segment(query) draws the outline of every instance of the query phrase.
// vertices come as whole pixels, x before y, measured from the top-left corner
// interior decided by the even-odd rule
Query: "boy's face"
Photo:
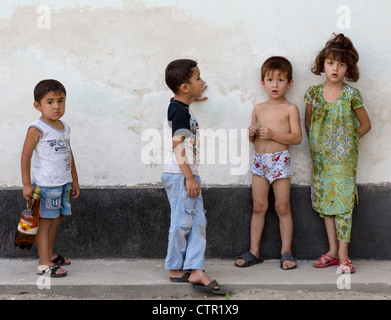
[[[197,98],[202,96],[202,89],[205,83],[200,76],[200,71],[198,67],[194,67],[192,77],[190,78],[189,83],[184,84],[185,87],[187,91],[187,94],[192,98]]]
[[[57,121],[64,115],[65,111],[65,103],[66,97],[64,92],[58,92],[50,91],[38,102],[34,101],[34,107],[42,113],[42,119],[48,123]]]
[[[262,85],[262,86],[267,92],[270,98],[277,99],[284,97],[285,94],[287,89],[292,87],[291,86],[293,85],[293,80],[289,81],[285,73],[281,73],[281,71],[277,70],[273,70],[275,71],[270,71],[265,74],[264,80],[261,81]]]

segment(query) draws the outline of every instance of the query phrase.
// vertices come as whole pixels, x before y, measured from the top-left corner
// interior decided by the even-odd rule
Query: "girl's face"
[[[343,82],[343,81],[348,70],[348,68],[347,64],[340,61],[329,58],[326,58],[324,64],[324,68],[326,76],[328,81],[335,82],[333,83]]]

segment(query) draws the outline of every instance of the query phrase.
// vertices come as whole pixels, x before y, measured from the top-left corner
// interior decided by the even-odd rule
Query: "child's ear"
[[[265,88],[265,84],[264,80],[261,80],[261,84],[263,88]]]
[[[292,78],[291,80],[288,84],[288,88],[290,89],[293,85],[294,82]]]
[[[33,105],[35,108],[36,109],[39,111],[41,111],[41,107],[39,103],[35,101],[34,101]]]
[[[179,87],[180,91],[182,91],[183,93],[187,93],[188,91],[188,84],[184,83]]]

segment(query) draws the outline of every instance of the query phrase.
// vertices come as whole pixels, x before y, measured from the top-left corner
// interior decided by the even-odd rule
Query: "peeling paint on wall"
[[[323,78],[312,75],[310,71],[312,60],[333,32],[342,31],[352,38],[361,55],[360,63],[361,79],[356,85],[363,93],[367,109],[373,123],[373,131],[361,141],[358,176],[358,183],[391,183],[391,173],[387,163],[391,153],[387,137],[391,124],[388,102],[390,87],[386,85],[391,69],[389,62],[391,46],[387,38],[391,31],[391,24],[386,13],[391,11],[391,3],[380,0],[369,3],[363,0],[343,2],[351,8],[351,30],[336,30],[338,1],[303,0],[299,1],[280,0],[275,2],[243,0],[209,1],[142,0],[104,1],[75,0],[69,1],[46,1],[45,5],[50,8],[50,28],[37,28],[37,20],[43,13],[37,11],[41,1],[18,1],[17,5],[7,0],[0,5],[0,89],[1,112],[0,127],[0,186],[20,186],[20,154],[28,125],[40,115],[32,106],[32,92],[36,83],[45,78],[59,79],[67,88],[67,110],[63,119],[72,127],[71,141],[77,164],[80,182],[84,186],[135,186],[141,184],[157,184],[160,180],[161,166],[141,159],[141,153],[149,143],[140,139],[147,129],[162,130],[166,110],[171,94],[164,82],[164,69],[171,60],[184,57],[196,59],[199,63],[201,75],[209,87],[205,93],[209,98],[206,102],[194,104],[193,109],[203,129],[246,129],[250,122],[253,105],[267,98],[260,85],[260,65],[271,55],[283,55],[290,59],[294,68],[294,85],[287,95],[288,99],[299,107],[302,124],[304,124],[304,94],[309,85],[321,82]],[[228,164],[203,165],[200,171],[205,184],[216,185],[251,184],[250,174],[236,176],[229,174],[230,169],[238,165]],[[294,184],[309,185],[311,163],[307,140],[305,136],[301,145],[291,147]]]

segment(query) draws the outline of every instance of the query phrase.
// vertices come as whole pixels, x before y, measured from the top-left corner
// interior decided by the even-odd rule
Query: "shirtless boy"
[[[281,239],[282,244],[280,266],[285,270],[296,268],[296,262],[292,255],[291,247],[293,231],[293,224],[290,205],[290,193],[291,179],[289,145],[297,145],[301,143],[302,135],[298,108],[285,98],[285,93],[293,85],[291,64],[285,57],[270,57],[263,65],[261,82],[263,87],[269,95],[269,100],[254,107],[251,124],[249,128],[249,139],[254,145],[254,156],[251,171],[253,175],[252,182],[253,212],[251,222],[251,237],[250,250],[238,257],[234,265],[238,267],[248,267],[264,261],[259,249],[265,221],[265,215],[268,208],[268,195],[271,184],[273,188],[275,197],[275,209],[278,214]]]

